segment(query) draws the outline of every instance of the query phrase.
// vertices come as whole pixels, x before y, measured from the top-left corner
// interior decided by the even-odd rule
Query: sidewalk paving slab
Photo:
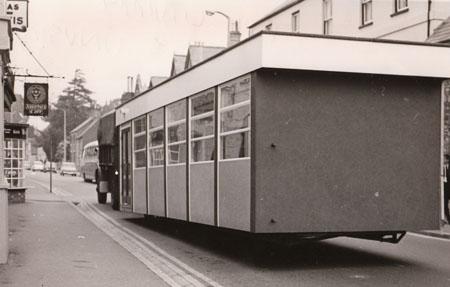
[[[78,286],[168,286],[143,264],[95,226],[67,202],[39,186],[34,186],[27,191],[27,202],[22,204],[14,204],[9,206],[9,256],[8,263],[0,266],[0,286]]]

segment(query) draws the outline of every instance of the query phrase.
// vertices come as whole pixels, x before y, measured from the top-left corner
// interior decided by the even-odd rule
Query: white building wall
[[[373,24],[363,27],[361,21],[361,0],[332,0],[333,11],[332,14],[331,35],[402,40],[417,41],[424,41],[427,37],[427,20],[428,0],[412,0],[408,1],[408,11],[394,16],[394,0],[372,0],[373,9],[372,14]],[[306,0],[262,22],[250,29],[249,33],[252,35],[260,31],[265,29],[267,25],[272,24],[272,31],[278,31],[291,32],[291,16],[293,12],[300,11],[300,32],[304,33],[323,34],[323,29],[322,0]],[[450,16],[450,1],[446,0],[433,0],[430,14],[431,22],[431,32],[446,18]]]

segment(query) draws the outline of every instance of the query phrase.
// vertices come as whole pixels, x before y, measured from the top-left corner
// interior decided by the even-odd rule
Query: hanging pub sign
[[[48,116],[48,83],[24,83],[25,90],[24,95],[24,116]]]

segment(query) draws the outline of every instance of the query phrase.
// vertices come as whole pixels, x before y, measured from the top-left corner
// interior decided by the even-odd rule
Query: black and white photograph
[[[0,0],[0,287],[152,286],[157,287],[259,287],[263,286],[308,287],[450,286],[450,0]]]

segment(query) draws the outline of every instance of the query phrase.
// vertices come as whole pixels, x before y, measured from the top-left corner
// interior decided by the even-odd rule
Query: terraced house
[[[262,30],[319,34],[357,37],[415,41],[423,42],[433,35],[435,29],[441,25],[450,15],[450,1],[438,0],[351,0],[289,0],[249,26],[249,34],[253,35]],[[443,41],[450,39],[450,32],[443,36]]]

